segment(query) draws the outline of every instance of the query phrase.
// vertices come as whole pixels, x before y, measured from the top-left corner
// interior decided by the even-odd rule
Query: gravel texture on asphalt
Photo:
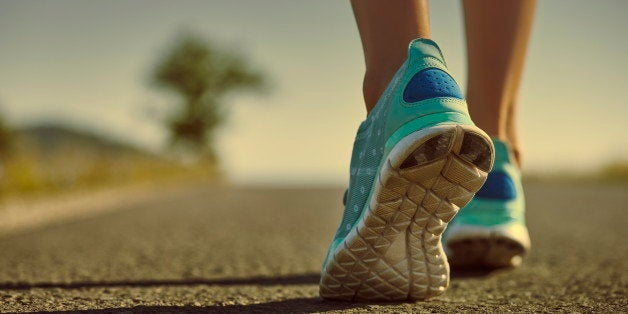
[[[353,303],[324,301],[318,297],[318,273],[327,247],[341,216],[342,189],[284,188],[237,188],[206,185],[193,188],[183,193],[156,192],[159,196],[140,204],[136,203],[87,218],[45,226],[0,237],[0,312],[66,311],[113,312],[308,312],[346,311],[409,312],[509,311],[522,312],[627,312],[628,206],[628,185],[530,183],[526,186],[529,224],[534,249],[519,269],[488,272],[454,270],[450,289],[442,296],[426,302],[400,303]]]

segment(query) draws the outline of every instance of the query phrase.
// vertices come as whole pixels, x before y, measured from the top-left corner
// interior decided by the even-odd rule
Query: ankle
[[[509,154],[509,160],[517,166],[517,168],[521,169],[521,155],[522,155],[520,147],[517,141],[512,141],[510,138],[506,137],[500,137],[490,135],[492,136],[490,137],[494,139],[492,140],[497,140],[500,142],[504,143],[507,150]]]
[[[513,156],[514,160],[513,160],[518,168],[521,169],[522,165],[522,153],[520,147],[517,145],[515,145],[511,144],[511,152]]]
[[[382,95],[388,86],[394,75],[397,70],[397,67],[386,67],[388,68],[373,70],[367,70],[364,77],[363,86],[363,94],[366,107],[368,114],[374,108]]]

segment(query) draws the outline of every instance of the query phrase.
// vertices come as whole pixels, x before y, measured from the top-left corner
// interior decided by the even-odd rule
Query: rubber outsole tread
[[[447,245],[451,255],[451,264],[456,267],[463,268],[495,269],[500,268],[505,268],[518,266],[521,262],[526,250],[523,245],[516,241],[508,238],[491,235],[484,238],[478,237],[451,241]]]
[[[467,204],[483,184],[492,164],[494,154],[490,138],[474,126],[442,125],[422,130],[407,136],[393,148],[377,177],[370,200],[362,219],[358,221],[335,252],[323,271],[321,279],[320,294],[323,298],[342,300],[385,300],[389,301],[427,299],[443,293],[449,284],[449,265],[441,244],[441,236],[447,224],[463,206]]]

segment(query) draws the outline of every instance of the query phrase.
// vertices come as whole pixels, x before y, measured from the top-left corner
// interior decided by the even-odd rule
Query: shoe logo
[[[442,70],[434,68],[429,68],[418,72],[412,77],[406,86],[403,95],[403,100],[410,103],[433,98],[442,97],[451,97],[460,99],[464,99],[461,91],[458,85],[452,77]]]

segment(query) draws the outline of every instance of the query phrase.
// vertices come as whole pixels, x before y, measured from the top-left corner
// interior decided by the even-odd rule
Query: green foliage
[[[10,153],[10,151],[12,140],[12,133],[9,128],[6,124],[4,120],[0,116],[0,161],[7,158]]]
[[[617,161],[609,164],[602,168],[598,176],[604,179],[611,181],[621,181],[628,182],[628,160],[623,161]]]
[[[15,139],[11,146],[11,155],[0,162],[0,203],[4,197],[29,197],[38,194],[51,194],[59,192],[107,187],[117,187],[142,183],[151,183],[206,180],[219,180],[220,174],[214,165],[208,163],[184,164],[157,154],[78,128],[55,124],[45,124],[12,130]]]
[[[262,75],[245,62],[244,58],[229,51],[220,49],[198,36],[188,33],[177,39],[169,52],[158,62],[152,77],[153,82],[158,86],[178,94],[183,99],[177,111],[168,118],[167,125],[170,133],[172,145],[182,147],[188,152],[200,154],[213,160],[215,155],[212,143],[216,129],[225,120],[224,96],[238,90],[253,89],[259,90],[263,85],[264,80]]]

